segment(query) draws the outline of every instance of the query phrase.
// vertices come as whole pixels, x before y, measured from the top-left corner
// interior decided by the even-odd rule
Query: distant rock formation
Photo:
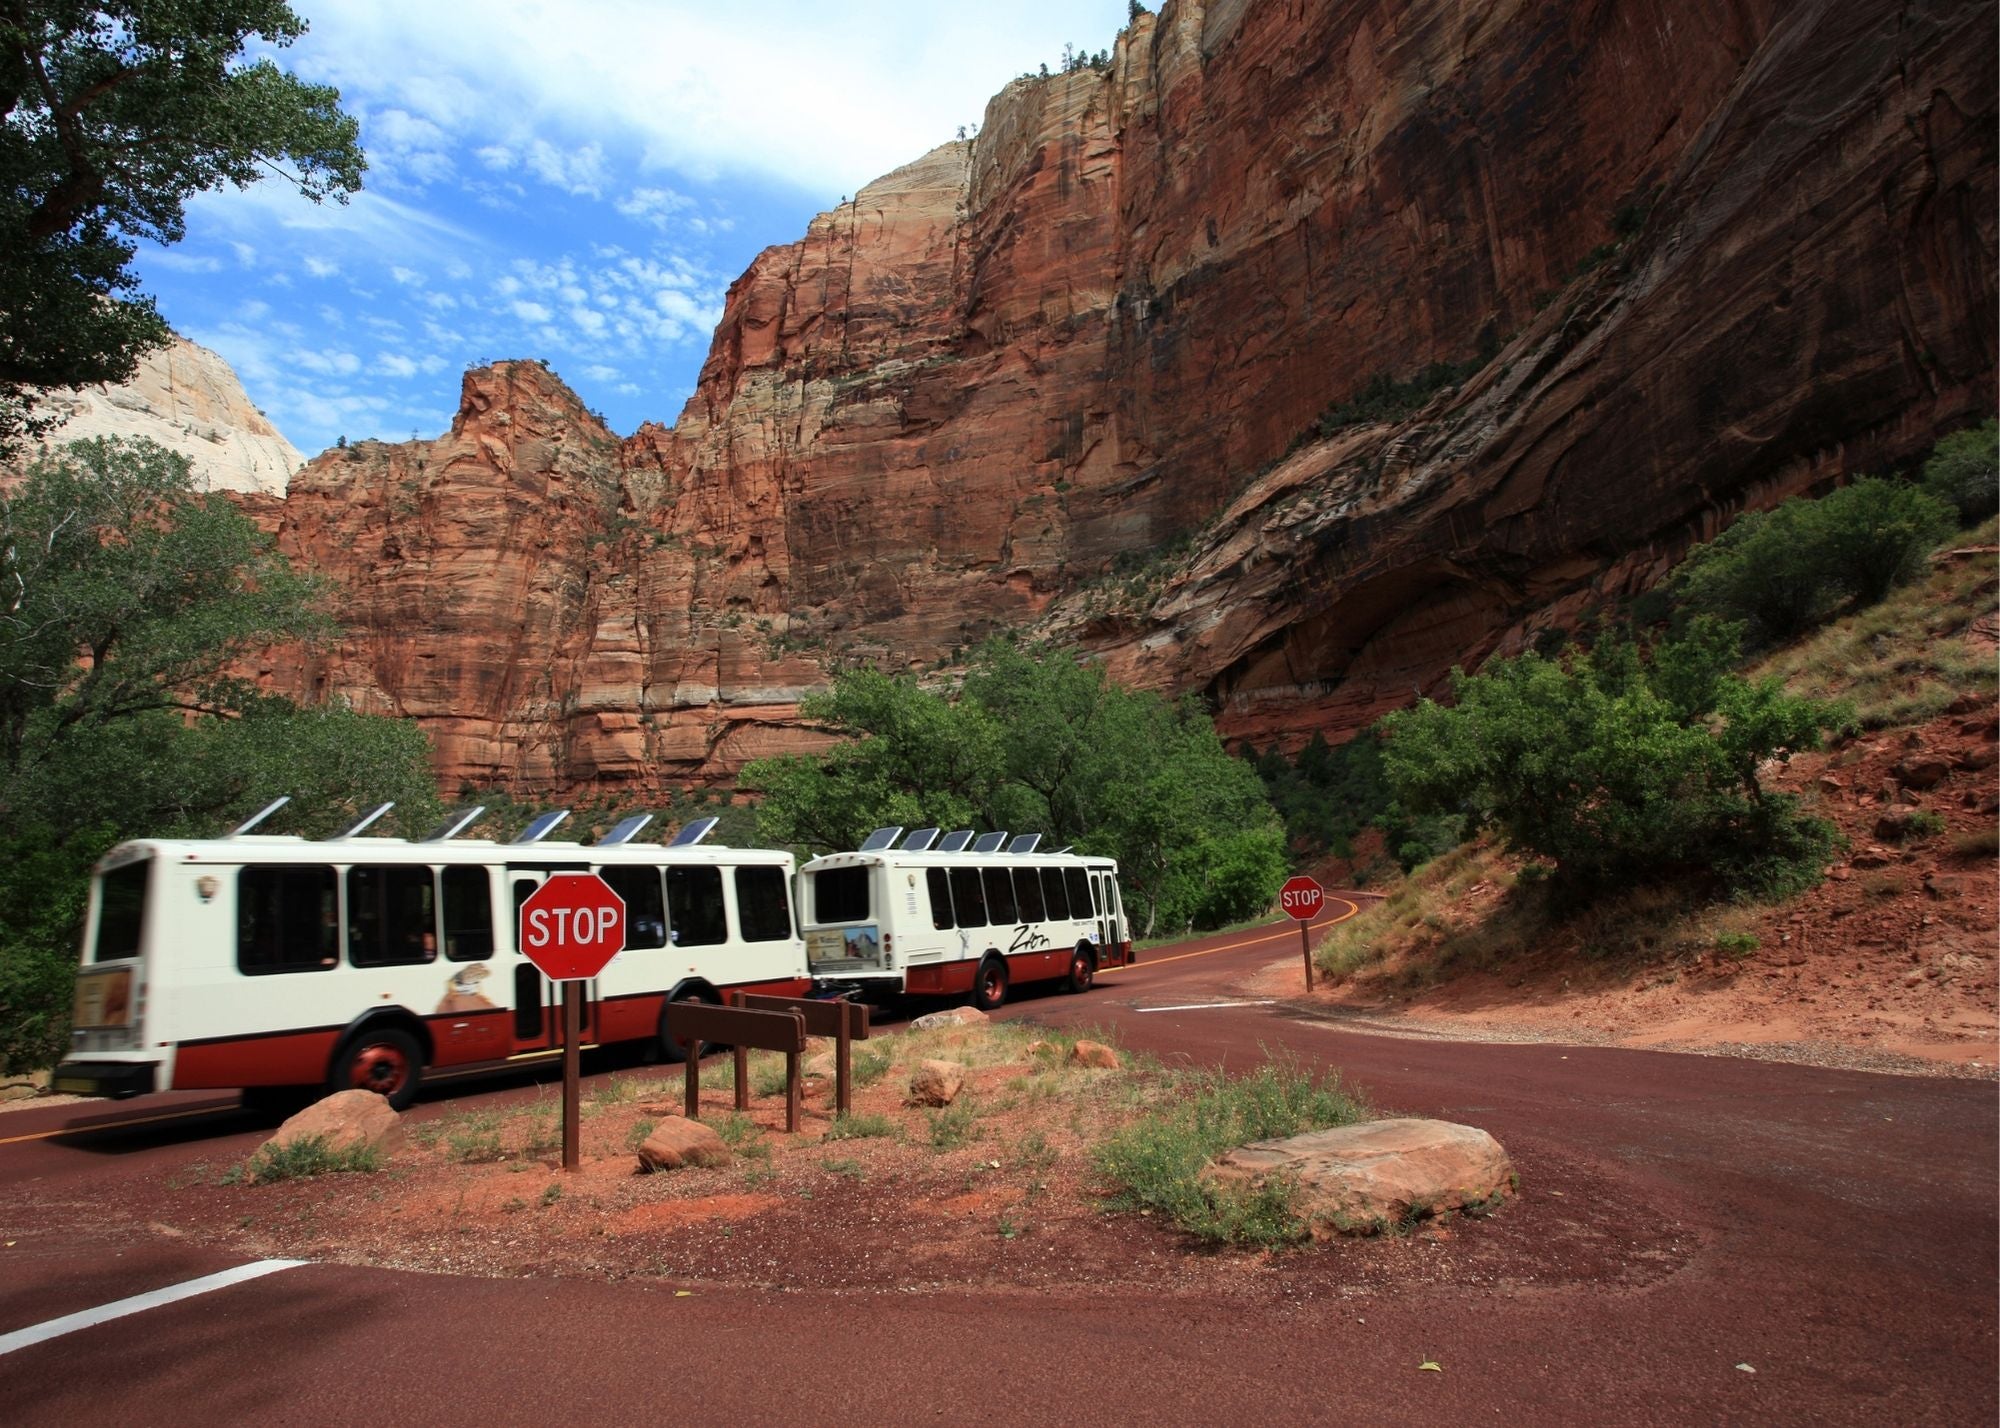
[[[270,685],[418,717],[435,737],[443,779],[534,791],[728,780],[748,757],[819,746],[795,704],[844,660],[931,670],[994,630],[1049,636],[1104,658],[1123,682],[1206,695],[1227,735],[1296,746],[1317,730],[1337,739],[1476,662],[1658,579],[1678,554],[1744,507],[1915,458],[1943,432],[1992,414],[1996,349],[1996,62],[1990,0],[1307,0],[1172,0],[1119,37],[1108,68],[1014,82],[990,102],[976,141],[946,144],[814,219],[800,241],[767,249],[733,285],[697,389],[672,429],[648,425],[622,444],[534,362],[472,372],[446,437],[325,453],[295,480],[277,526],[286,549],[336,580],[353,636],[336,650],[271,656]],[[1393,388],[1401,410],[1317,426],[1329,406]]]
[[[214,352],[177,337],[167,346],[144,354],[131,381],[115,387],[101,385],[49,392],[42,399],[42,410],[64,420],[43,439],[48,446],[96,436],[146,437],[190,459],[195,479],[205,488],[283,497],[290,479],[306,460],[250,401],[234,371]]]

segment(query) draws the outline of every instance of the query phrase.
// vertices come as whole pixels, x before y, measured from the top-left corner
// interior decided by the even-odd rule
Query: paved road
[[[1286,1003],[1146,1011],[1229,1000],[1244,972],[1289,951],[1283,928],[1236,952],[1183,948],[1107,978],[1091,996],[1029,998],[1003,1013],[1057,1024],[1114,1023],[1127,1044],[1197,1061],[1248,1065],[1268,1047],[1335,1070],[1379,1106],[1483,1125],[1506,1144],[1523,1172],[1521,1202],[1448,1242],[1409,1240],[1335,1287],[1255,1306],[1159,1296],[1077,1297],[695,1292],[628,1284],[476,1280],[315,1265],[284,1271],[0,1355],[0,1400],[7,1423],[345,1423],[375,1417],[427,1424],[546,1422],[608,1412],[711,1421],[870,1422],[1834,1423],[1991,1425],[1996,1419],[1996,1262],[2000,1107],[1992,1086],[1623,1050],[1433,1042],[1364,1034]],[[160,1238],[105,1244],[75,1220],[93,1182],[246,1151],[254,1136],[230,1117],[156,1123],[124,1134],[7,1141],[77,1114],[53,1108],[0,1117],[0,1265],[0,1336],[79,1309],[230,1268],[232,1259]],[[57,1208],[37,1223],[26,1196]]]

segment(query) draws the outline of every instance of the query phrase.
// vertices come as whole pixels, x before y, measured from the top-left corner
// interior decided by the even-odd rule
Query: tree
[[[861,671],[840,674],[831,693],[805,702],[802,710],[848,741],[820,756],[756,761],[743,770],[743,787],[763,793],[758,826],[767,839],[817,849],[851,848],[874,826],[930,824],[1044,832],[1050,840],[1117,858],[1128,897],[1147,936],[1157,926],[1218,925],[1266,910],[1284,875],[1284,834],[1252,767],[1228,755],[1197,705],[1119,689],[1100,670],[1060,653],[1032,655],[995,640],[975,652],[956,697],[924,690],[911,679]]]
[[[185,235],[184,201],[195,193],[279,174],[314,202],[358,191],[364,166],[355,119],[340,112],[336,89],[302,82],[265,58],[243,62],[248,40],[287,47],[307,28],[284,0],[138,0],[0,0],[0,332],[0,448],[17,438],[29,422],[38,388],[124,381],[143,352],[168,340],[168,330],[128,265],[139,238],[169,245]]]
[[[331,707],[305,708],[260,692],[230,672],[241,656],[273,642],[315,637],[330,630],[315,583],[292,572],[263,535],[224,496],[195,492],[186,460],[147,442],[89,441],[37,460],[18,486],[0,496],[0,1071],[44,1065],[61,1051],[89,868],[111,845],[133,836],[209,836],[282,793],[293,794],[298,811],[289,826],[307,834],[332,833],[365,805],[395,799],[406,832],[427,824],[437,813],[426,740],[416,725]]]
[[[1814,884],[1833,843],[1831,825],[1799,814],[1794,799],[1762,789],[1757,770],[1766,760],[1817,746],[1821,730],[1843,722],[1841,709],[1785,695],[1777,679],[1750,681],[1731,673],[1740,631],[1703,617],[1683,638],[1663,644],[1647,661],[1627,639],[1609,634],[1591,652],[1573,648],[1559,661],[1532,654],[1492,662],[1476,676],[1454,672],[1452,707],[1426,701],[1385,718],[1387,772],[1400,798],[1412,811],[1460,812],[1498,827],[1516,848],[1557,862],[1561,879],[1577,890],[1698,875],[1729,889],[1778,894]]]
[[[1955,508],[1962,524],[1970,525],[1993,516],[2000,507],[2000,422],[1990,419],[1977,427],[1955,433],[1938,442],[1922,471],[1922,484],[1925,491]]]

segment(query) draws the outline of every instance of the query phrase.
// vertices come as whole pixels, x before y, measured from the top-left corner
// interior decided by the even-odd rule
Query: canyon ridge
[[[1739,510],[1916,459],[1942,434],[1993,414],[1996,340],[1996,70],[1992,4],[1932,0],[1344,0],[1290,5],[1174,0],[1121,33],[1105,67],[1016,81],[991,100],[975,136],[925,153],[761,255],[731,287],[698,387],[675,423],[619,438],[537,361],[470,370],[448,433],[434,441],[363,442],[319,455],[278,495],[242,498],[294,560],[331,578],[349,635],[329,648],[274,650],[256,674],[273,691],[418,719],[433,740],[443,786],[642,792],[731,779],[746,759],[822,746],[796,707],[845,663],[934,671],[995,631],[1056,640],[1100,659],[1122,683],[1203,696],[1226,738],[1295,747],[1317,730],[1337,740],[1466,667],[1646,587]]]

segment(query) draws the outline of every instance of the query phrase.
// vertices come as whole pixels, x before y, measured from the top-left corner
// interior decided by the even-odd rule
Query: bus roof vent
[[[897,839],[905,832],[902,825],[876,828],[861,844],[858,851],[867,852],[883,851],[893,847]]]
[[[569,809],[559,809],[542,813],[533,819],[512,842],[516,845],[533,844],[542,841],[562,822],[569,816]]]
[[[394,807],[393,801],[383,803],[364,816],[352,826],[336,837],[335,841],[358,836],[382,817]]]
[[[619,822],[602,838],[598,840],[594,846],[611,846],[631,842],[652,819],[654,815],[650,813],[629,816]]]
[[[290,801],[290,795],[281,795],[247,820],[236,827],[226,836],[233,837],[240,836],[248,833],[260,825]]]
[[[946,853],[955,853],[964,849],[973,836],[971,829],[954,830],[945,834],[939,846],[939,851]]]
[[[941,830],[935,827],[928,827],[915,830],[901,844],[901,851],[920,852],[928,851],[938,840]]]
[[[678,830],[665,846],[670,847],[691,847],[701,842],[719,823],[719,817],[711,816],[688,823]]]
[[[1059,849],[1055,850],[1055,855],[1066,855],[1072,852],[1072,845],[1066,845]]]
[[[479,818],[485,811],[484,806],[477,805],[455,811],[447,816],[446,820],[424,837],[422,842],[441,842],[456,837]]]
[[[980,835],[978,839],[973,843],[971,851],[978,854],[988,854],[998,851],[1008,836],[1005,830]]]
[[[1027,833],[1015,837],[1006,849],[1009,854],[1028,854],[1034,852],[1043,835],[1039,833]]]

